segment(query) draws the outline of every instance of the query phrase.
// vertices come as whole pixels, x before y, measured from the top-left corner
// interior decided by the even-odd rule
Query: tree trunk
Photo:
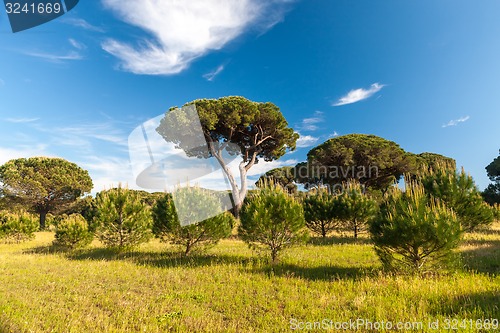
[[[354,238],[357,239],[358,237],[358,226],[356,220],[354,220]]]
[[[40,220],[39,218],[40,226],[40,231],[41,231],[45,230],[46,226],[46,219],[47,213],[46,211],[42,211],[41,213],[40,211]]]
[[[322,237],[324,238],[326,237],[326,233],[324,221],[321,225]]]

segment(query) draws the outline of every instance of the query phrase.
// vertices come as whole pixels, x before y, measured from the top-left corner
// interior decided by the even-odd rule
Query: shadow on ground
[[[500,319],[500,290],[492,291],[481,293],[477,293],[461,295],[448,299],[441,299],[432,306],[432,314],[440,315],[451,318],[456,317],[468,317],[468,319],[472,319],[475,323],[476,319]],[[473,314],[474,318],[470,318],[471,314]],[[497,331],[495,328],[491,331]]]
[[[286,264],[285,263],[272,266],[268,265],[261,267],[252,268],[246,270],[256,274],[264,274],[268,276],[292,277],[296,277],[314,281],[322,280],[327,281],[343,279],[355,279],[362,276],[366,276],[372,274],[374,271],[369,270],[358,267],[323,266],[309,267],[304,267],[291,264]]]
[[[368,244],[373,244],[369,238],[363,237],[355,239],[354,237],[344,236],[329,236],[327,237],[314,237],[310,239],[308,243],[312,245],[321,246],[327,246],[343,244],[357,244],[361,245]]]

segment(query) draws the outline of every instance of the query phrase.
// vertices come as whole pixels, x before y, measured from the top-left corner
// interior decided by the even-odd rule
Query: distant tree
[[[400,146],[393,142],[373,135],[355,134],[351,134],[333,138],[314,148],[307,154],[307,164],[303,163],[296,166],[295,170],[298,181],[310,185],[321,183],[333,186],[352,180],[356,180],[366,186],[384,190],[390,185],[400,179],[403,174],[415,170],[417,166],[415,156],[404,151]]]
[[[284,189],[278,185],[270,185],[257,191],[247,198],[246,202],[241,212],[240,219],[239,234],[242,240],[248,243],[251,248],[256,249],[265,249],[269,250],[271,258],[273,264],[277,262],[280,254],[283,250],[294,245],[304,243],[308,237],[302,205]]]
[[[363,187],[359,182],[352,181],[344,184],[342,192],[335,197],[333,205],[335,213],[338,219],[340,219],[347,228],[353,231],[354,238],[358,238],[359,233],[365,230],[371,220],[376,216],[378,209],[377,202],[366,195]]]
[[[493,183],[486,188],[482,194],[485,201],[491,205],[495,204],[500,204],[500,156],[497,156],[486,168],[487,174],[489,178]],[[500,155],[500,149],[499,152]]]
[[[130,190],[120,187],[98,193],[96,198],[97,214],[95,219],[96,225],[96,233],[100,240],[107,246],[121,249],[133,247],[149,241],[152,236],[151,228],[152,224],[152,219],[150,209],[146,204],[142,202],[137,192]]]
[[[447,207],[455,211],[462,226],[465,231],[472,231],[478,226],[490,224],[493,220],[493,210],[484,201],[472,177],[466,173],[463,169],[459,172],[445,168],[437,168],[421,175],[419,179],[428,195],[434,198],[440,199]]]
[[[335,205],[336,199],[334,195],[323,189],[315,192],[316,193],[310,193],[304,198],[303,202],[304,214],[306,225],[310,230],[324,238],[329,233],[335,230],[339,226],[340,222],[335,211]]]
[[[416,155],[417,159],[417,163],[424,171],[428,171],[432,169],[445,168],[454,171],[456,170],[456,163],[455,159],[438,154],[426,152]]]
[[[158,199],[153,209],[153,233],[164,242],[168,242],[182,247],[184,255],[188,255],[194,251],[202,251],[218,243],[220,239],[228,237],[235,222],[233,216],[227,212],[222,212],[220,199],[214,192],[202,189],[198,187],[178,188],[175,193],[175,206],[172,194],[164,194],[162,198]],[[199,221],[196,223],[182,226],[177,214],[177,209],[182,209],[185,211],[189,211],[193,214],[203,214],[211,211],[215,216],[201,221],[202,217],[192,216],[193,221]]]
[[[56,228],[55,236],[55,240],[53,242],[54,245],[64,247],[71,249],[80,248],[84,247],[88,245],[92,242],[94,236],[88,227],[88,222],[82,215],[78,214],[73,214],[63,218],[58,224]]]
[[[453,251],[457,247],[462,235],[462,229],[459,220],[453,210],[448,208],[440,201],[428,196],[420,184],[413,182],[407,182],[405,192],[396,187],[390,188],[381,207],[379,215],[370,225],[370,232],[375,245],[376,252],[386,269],[408,272],[421,272],[437,270],[449,267],[454,261],[455,257]]]
[[[241,208],[248,189],[247,182],[247,173],[259,160],[270,161],[276,160],[285,154],[286,150],[294,150],[298,136],[288,124],[277,106],[269,102],[263,103],[254,102],[242,97],[233,96],[217,99],[202,99],[187,103],[185,107],[195,104],[203,131],[203,136],[208,145],[208,150],[204,147],[193,147],[193,139],[201,135],[191,128],[189,116],[181,109],[172,108],[165,116],[156,131],[168,142],[174,143],[178,148],[182,148],[188,156],[203,158],[215,157],[230,182],[232,195],[235,206],[234,210],[236,217]],[[225,152],[232,156],[240,156],[242,160],[239,166],[240,179],[241,181],[239,186],[224,157]],[[173,131],[172,124],[176,127]]]
[[[291,193],[297,193],[297,186],[294,182],[295,177],[294,172],[294,167],[285,166],[287,167],[276,168],[269,171],[260,177],[256,184],[260,186],[266,183],[271,183],[278,184],[284,188]]]
[[[93,185],[88,172],[82,169],[75,164],[59,158],[34,157],[34,158],[12,160],[0,167],[0,181],[3,185],[3,192],[5,196],[16,198],[35,211],[39,216],[39,224],[42,231],[45,227],[45,221],[47,214],[70,204],[92,189]]]

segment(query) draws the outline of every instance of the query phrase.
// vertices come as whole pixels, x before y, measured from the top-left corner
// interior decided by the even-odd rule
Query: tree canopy
[[[401,178],[404,173],[414,171],[416,167],[416,160],[413,154],[406,152],[396,143],[374,135],[350,134],[330,139],[311,150],[307,156],[307,163],[299,163],[296,167],[297,180],[303,183],[311,184],[320,183],[334,185],[354,179],[358,181],[363,185],[379,189],[384,189]]]
[[[4,195],[21,201],[40,215],[40,228],[44,230],[46,215],[50,212],[52,212],[73,202],[78,198],[91,191],[93,184],[88,172],[75,164],[60,158],[36,157],[31,158],[24,158],[12,160],[0,167],[0,181],[3,185],[3,191]]]
[[[199,99],[186,104],[182,109],[173,108],[166,114],[156,131],[168,142],[174,143],[177,148],[182,148],[188,156],[203,158],[215,157],[221,166],[230,183],[236,213],[239,211],[247,192],[247,171],[261,159],[268,161],[276,160],[285,154],[287,150],[294,150],[298,136],[288,124],[277,106],[269,102],[262,103],[251,101],[243,97],[234,96],[217,99]],[[224,153],[242,158],[239,168],[241,182],[239,187],[232,172],[228,166]],[[185,110],[194,105],[199,117],[203,133],[198,133],[196,126],[191,126],[192,120]],[[207,142],[208,148],[199,145],[201,139]]]
[[[499,151],[499,156],[494,159],[486,168],[487,174],[489,178],[493,183],[489,184],[482,194],[484,199],[491,205],[496,204],[500,204],[500,149]]]

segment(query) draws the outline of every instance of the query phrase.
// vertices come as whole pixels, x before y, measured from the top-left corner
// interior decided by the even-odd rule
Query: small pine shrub
[[[279,185],[270,184],[253,193],[246,199],[240,214],[240,221],[239,232],[240,238],[246,242],[252,248],[256,250],[268,249],[273,264],[277,262],[282,251],[292,246],[306,242],[308,238],[308,232],[306,227],[303,208],[300,202]]]
[[[370,198],[364,193],[364,189],[359,182],[351,181],[351,182],[343,184],[343,189],[341,193],[335,197],[333,204],[335,213],[342,222],[343,229],[352,230],[354,238],[358,238],[359,233],[366,231],[370,221],[375,217],[378,211],[378,204],[376,200]]]
[[[39,225],[37,218],[30,214],[25,212],[13,213],[2,211],[0,214],[0,238],[5,242],[11,242],[18,243],[29,240],[33,239],[35,236],[35,232],[38,231]]]
[[[460,222],[453,210],[449,209],[439,200],[428,197],[420,184],[407,181],[406,191],[404,192],[397,188],[390,189],[383,202],[378,216],[372,223],[370,227],[371,235],[375,245],[375,249],[385,269],[411,273],[435,271],[449,268],[454,264],[457,257],[454,252],[457,247],[462,235]]]
[[[82,215],[78,214],[71,214],[73,215],[67,216],[58,223],[55,234],[55,239],[53,243],[54,245],[69,248],[71,249],[80,248],[87,246],[92,242],[94,236],[89,230],[87,221]]]
[[[151,228],[152,224],[152,219],[150,209],[141,199],[137,192],[130,190],[120,187],[101,192],[97,195],[96,202],[96,215],[95,219],[96,227],[96,234],[100,240],[108,247],[121,249],[132,248],[149,241],[152,236]]]
[[[340,222],[335,213],[335,196],[329,193],[325,190],[320,190],[315,193],[307,195],[307,197],[303,199],[304,217],[305,217],[306,225],[310,230],[324,238],[329,233],[335,230],[339,226]]]
[[[178,189],[174,192],[175,200],[175,204],[171,194],[165,194],[164,197],[158,200],[153,208],[153,233],[164,242],[168,242],[182,248],[184,255],[188,255],[194,251],[201,252],[218,243],[220,239],[228,237],[231,233],[232,228],[235,223],[233,215],[228,212],[222,212],[220,200],[216,193],[196,187],[187,187]],[[184,212],[189,212],[189,216],[183,216],[196,223],[182,225],[176,210],[181,210]],[[216,215],[204,220],[207,215]]]

